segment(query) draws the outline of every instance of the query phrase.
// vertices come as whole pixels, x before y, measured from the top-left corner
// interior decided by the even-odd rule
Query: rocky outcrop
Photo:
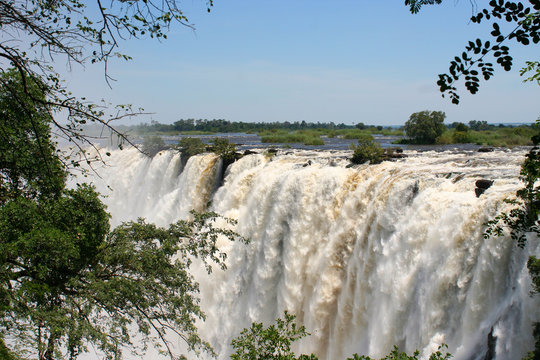
[[[492,147],[482,147],[477,150],[479,152],[493,152],[494,150],[494,148]]]
[[[493,182],[493,180],[479,179],[481,180],[477,180],[475,184],[476,186],[475,191],[476,197],[478,197],[483,194],[486,190],[492,186]]]
[[[408,156],[403,153],[403,149],[398,147],[392,147],[394,148],[389,148],[385,149],[385,159],[383,160],[390,160],[406,158]]]

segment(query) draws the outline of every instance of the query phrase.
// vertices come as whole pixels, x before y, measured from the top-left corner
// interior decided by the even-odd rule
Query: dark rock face
[[[487,342],[487,343],[488,348],[483,360],[491,360],[495,359],[496,354],[495,351],[497,341],[497,337],[493,335],[493,329],[494,331],[493,327],[488,335]]]
[[[482,147],[477,150],[479,152],[493,152],[494,150],[494,148],[490,147]]]
[[[407,190],[409,193],[406,201],[409,205],[410,204],[419,192],[420,187],[418,186],[420,185],[418,180],[416,180],[416,182],[407,188],[406,192]]]
[[[403,153],[403,149],[398,147],[391,147],[393,148],[389,148],[385,149],[385,159],[383,160],[389,160],[405,158],[408,156],[404,154]]]
[[[485,192],[486,189],[476,188],[475,189],[475,194],[478,199],[480,196],[481,195]]]
[[[478,197],[483,194],[486,190],[492,186],[493,182],[493,180],[479,179],[481,180],[477,180],[475,184],[476,186],[475,191],[476,197]]]
[[[487,189],[492,186],[493,182],[493,180],[479,179],[481,180],[477,180],[475,184],[477,188]]]
[[[258,153],[254,151],[247,149],[249,150],[245,150],[243,154],[244,156],[254,154],[258,154]]]
[[[387,156],[389,157],[387,158],[392,159],[398,159],[405,158],[408,156],[402,153],[393,153]]]

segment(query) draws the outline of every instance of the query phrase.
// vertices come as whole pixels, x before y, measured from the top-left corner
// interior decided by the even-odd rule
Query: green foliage
[[[460,132],[467,132],[469,129],[470,128],[466,125],[460,122],[459,121],[456,125],[455,123],[455,131]]]
[[[405,0],[405,5],[410,7],[411,14],[412,13],[418,13],[420,9],[423,5],[429,5],[438,4],[442,3],[442,0]]]
[[[359,141],[357,145],[352,144],[351,147],[353,150],[353,155],[351,159],[350,159],[352,163],[357,164],[362,164],[369,161],[372,164],[377,164],[383,161],[385,157],[384,152],[379,143],[371,139]]]
[[[297,325],[295,321],[295,316],[285,311],[283,319],[281,318],[276,319],[275,323],[265,328],[262,323],[253,323],[249,329],[244,329],[238,337],[232,340],[232,345],[236,352],[230,356],[232,360],[316,360],[319,358],[314,354],[297,356],[291,349],[291,344],[296,341],[309,335],[304,326]],[[410,356],[395,347],[392,351],[380,360],[419,360],[419,352],[417,351]],[[445,351],[447,347],[444,343],[439,349],[430,355],[429,360],[447,360],[451,359],[452,355]],[[368,356],[354,354],[346,360],[375,360]]]
[[[391,352],[379,360],[419,360],[419,352],[415,351],[412,355],[408,355],[407,353],[399,351],[399,349],[396,345]],[[452,355],[446,352],[447,346],[446,344],[442,344],[435,352],[430,355],[429,360],[448,360],[452,358]],[[354,354],[352,358],[347,358],[347,360],[375,360],[368,356]]]
[[[402,136],[404,132],[400,129],[394,129],[389,127],[380,129],[380,127],[377,127],[371,126],[363,131],[367,132],[365,133],[372,134],[379,134],[387,136]],[[338,133],[342,134],[345,138],[348,132],[354,132],[351,130],[338,130]]]
[[[471,17],[473,23],[489,22],[491,26],[491,40],[484,41],[479,38],[468,42],[464,52],[456,57],[451,61],[448,74],[439,74],[438,84],[443,96],[448,95],[452,102],[458,105],[460,97],[457,92],[456,83],[463,78],[465,87],[470,93],[475,94],[479,89],[481,76],[487,82],[494,74],[494,61],[506,71],[512,70],[513,60],[507,43],[512,42],[526,46],[540,43],[540,0],[530,0],[526,2],[517,2],[502,0],[491,0],[488,6]],[[537,61],[529,61],[521,71],[521,75],[532,73],[525,81],[538,81],[540,77],[540,68]],[[410,6],[411,12],[417,13],[422,5],[431,4],[440,4],[442,0],[406,0],[405,4]],[[509,25],[501,24],[498,20],[504,20]],[[510,29],[506,34],[503,29]]]
[[[200,154],[206,151],[206,145],[202,141],[202,140],[198,138],[184,137],[177,144],[176,148],[181,154],[183,160],[188,161],[186,160],[195,155]]]
[[[51,117],[48,107],[43,104],[44,95],[40,90],[41,84],[31,79],[23,78],[21,74],[13,70],[0,74],[0,205],[5,204],[8,200],[18,196],[23,196],[34,199],[41,197],[55,196],[62,189],[65,176],[63,165],[59,158],[55,153],[55,145],[51,140],[50,127]]]
[[[96,252],[109,229],[108,216],[96,193],[90,187],[85,186],[72,190],[67,190],[53,198],[38,201],[20,196],[0,208],[0,253],[2,295],[0,299],[3,310],[0,314],[0,327],[4,331],[9,328],[10,335],[22,340],[26,347],[37,349],[43,359],[53,359],[59,340],[72,331],[66,309],[71,304],[66,295],[74,292],[81,274],[94,265]],[[44,338],[27,338],[30,332],[40,331]],[[69,348],[75,353],[77,348]]]
[[[181,131],[180,134],[183,135],[192,135],[190,136],[197,135],[212,135],[216,134],[216,132],[210,131],[199,131],[193,130],[195,131]],[[166,131],[165,133],[167,133]]]
[[[540,193],[536,183],[540,176],[540,149],[536,146],[529,151],[521,168],[520,180],[526,185],[516,193],[518,199],[510,201],[518,206],[507,213],[502,213],[489,222],[484,237],[488,238],[491,236],[502,236],[505,229],[510,229],[510,233],[512,238],[520,247],[524,247],[526,240],[526,234],[531,232],[540,237],[540,225],[538,217],[540,210]]]
[[[532,256],[528,259],[527,266],[527,267],[531,276],[533,288],[536,293],[540,293],[540,258],[539,260],[536,256]]]
[[[509,127],[492,127],[491,125],[490,130],[484,130],[478,131],[474,130],[470,130],[466,132],[460,132],[454,129],[446,131],[436,139],[436,144],[441,144],[472,143],[480,145],[507,147],[528,145],[532,145],[531,138],[537,131],[531,126]]]
[[[540,84],[540,62],[538,61],[526,61],[526,66],[520,70],[520,75],[522,76],[528,73],[529,73],[533,74],[523,80],[525,82],[536,82],[539,86]]]
[[[305,145],[324,145],[324,141],[320,137],[320,132],[316,130],[305,130],[295,131],[290,133],[283,129],[272,132],[258,133],[263,135],[261,137],[261,142],[266,143],[301,143]]]
[[[153,158],[156,155],[161,151],[167,149],[168,147],[163,139],[159,136],[145,136],[143,141],[142,148],[141,147],[142,152],[148,156]]]
[[[444,122],[446,116],[444,112],[438,111],[420,111],[412,114],[405,124],[405,131],[407,136],[411,138],[413,143],[420,144],[434,144],[438,136],[440,136],[446,129]]]
[[[470,143],[471,141],[471,139],[468,132],[466,131],[459,131],[456,129],[453,134],[452,137],[453,144],[454,143]]]
[[[538,145],[540,141],[540,137],[537,133],[532,139],[535,145],[528,153],[524,162],[521,167],[520,180],[524,183],[524,187],[518,190],[516,194],[516,199],[506,201],[516,206],[508,212],[500,214],[486,224],[487,226],[483,237],[487,239],[493,236],[503,236],[508,229],[510,236],[516,243],[521,248],[525,247],[527,240],[527,234],[535,234],[537,238],[540,234],[540,222],[539,218],[540,208],[540,192],[536,183],[540,178],[540,149]],[[527,265],[532,281],[533,290],[537,293],[540,291],[540,261],[536,256],[531,256],[528,260]],[[540,359],[540,323],[535,323],[533,333],[535,340],[535,350],[529,353],[524,359]]]
[[[235,161],[236,157],[236,146],[234,143],[230,143],[228,139],[222,138],[216,138],[212,140],[213,146],[213,151],[223,159],[224,163],[229,164]]]
[[[131,343],[131,337],[136,334],[163,346],[165,353],[173,357],[174,353],[165,339],[165,333],[173,333],[185,340],[190,350],[203,350],[211,352],[211,347],[198,336],[195,321],[205,318],[198,304],[198,285],[190,274],[190,267],[193,257],[201,258],[210,272],[212,262],[224,269],[225,254],[216,249],[216,241],[220,235],[234,239],[235,233],[226,230],[214,229],[210,224],[217,214],[194,214],[193,221],[180,221],[166,228],[159,228],[142,220],[123,224],[108,234],[108,216],[96,193],[89,187],[81,187],[56,200],[42,204],[22,199],[2,208],[0,214],[1,257],[2,309],[0,326],[3,332],[10,328],[10,338],[15,338],[24,349],[38,349],[43,359],[56,359],[55,351],[64,346],[74,358],[85,349],[85,343],[91,343],[112,358],[118,354],[120,348]]]
[[[306,355],[301,355],[298,359],[291,349],[291,344],[295,341],[309,335],[306,331],[304,326],[298,326],[295,321],[295,316],[285,311],[284,318],[276,318],[276,323],[265,328],[262,323],[253,323],[249,329],[244,329],[238,337],[232,340],[232,346],[236,352],[230,356],[232,360],[272,360],[317,359],[314,355],[310,357]]]
[[[0,338],[0,359],[5,360],[20,360],[14,356],[9,350],[4,343],[3,339]]]
[[[494,127],[490,125],[484,120],[480,121],[476,120],[472,120],[468,123],[471,130],[480,131],[485,131],[489,130]]]
[[[540,323],[536,322],[533,326],[533,336],[535,339],[535,349],[522,358],[522,360],[538,360],[540,357]]]
[[[369,125],[356,126],[350,125],[330,123],[282,122],[241,122],[229,121],[222,119],[215,119],[211,120],[203,119],[189,119],[185,120],[179,120],[173,124],[162,124],[154,121],[150,124],[142,124],[128,128],[134,132],[139,134],[170,135],[182,134],[189,135],[201,135],[217,133],[256,133],[262,137],[269,137],[267,142],[271,142],[271,137],[278,136],[274,138],[275,142],[292,142],[303,143],[307,137],[317,139],[322,135],[326,135],[330,137],[337,135],[345,136],[348,134],[372,134],[395,135],[403,135],[401,130],[379,126]]]
[[[225,254],[219,251],[216,244],[219,236],[233,240],[238,237],[232,231],[214,228],[212,224],[217,215],[213,213],[192,213],[193,220],[181,220],[165,229],[140,221],[125,223],[110,232],[109,216],[95,189],[85,184],[72,189],[65,188],[66,172],[50,139],[49,126],[52,120],[48,104],[33,101],[43,95],[36,90],[31,99],[20,93],[17,101],[13,101],[12,92],[0,92],[1,129],[0,200],[0,355],[8,358],[33,352],[41,360],[61,359],[65,356],[74,359],[90,345],[101,351],[109,358],[120,359],[124,345],[138,353],[149,343],[154,343],[172,358],[176,355],[165,337],[166,333],[186,342],[190,350],[212,352],[211,347],[197,335],[195,322],[204,319],[198,300],[199,286],[189,271],[194,258],[199,258],[210,272],[213,264],[224,269]],[[2,82],[17,90],[23,81],[16,73],[2,76]],[[32,81],[27,81],[27,88],[32,89]],[[136,334],[137,341],[131,341]]]

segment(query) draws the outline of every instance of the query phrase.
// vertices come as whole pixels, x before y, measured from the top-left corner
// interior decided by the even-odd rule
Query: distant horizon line
[[[344,123],[304,121],[306,120],[290,122],[292,121],[233,121],[225,119],[215,119],[197,118],[199,119],[191,118],[181,119],[174,121],[187,120],[201,120],[210,121],[217,120],[226,121],[232,123],[261,124],[283,124],[287,123],[292,124],[305,122],[307,124],[319,124],[323,125],[326,124],[343,125],[353,127],[363,122],[348,124]],[[173,125],[175,122],[165,122],[163,123],[153,120],[149,122],[141,122],[138,124],[118,124],[118,126],[133,127],[156,124],[165,125]],[[535,123],[535,121],[529,122],[492,122],[486,121],[488,125],[520,126],[523,125],[531,125]],[[397,128],[405,126],[405,123],[401,124],[369,124],[363,123],[367,127],[373,127],[382,126],[386,128]],[[461,123],[458,121],[454,121],[452,122],[445,122],[444,125],[450,125],[454,123]],[[466,125],[471,121],[475,121],[475,119],[464,122],[460,122]],[[87,127],[94,125],[100,126],[100,124],[86,124]]]

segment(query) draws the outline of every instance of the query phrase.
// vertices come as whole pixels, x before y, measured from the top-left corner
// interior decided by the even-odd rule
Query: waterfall
[[[417,348],[424,358],[444,342],[457,360],[483,359],[488,350],[488,336],[495,338],[495,359],[518,359],[533,346],[531,323],[539,320],[539,301],[530,295],[531,286],[526,264],[529,255],[540,253],[537,239],[528,242],[525,249],[520,249],[507,237],[483,239],[484,223],[512,206],[502,200],[513,196],[520,185],[518,177],[524,151],[508,150],[489,153],[461,152],[408,152],[408,158],[393,162],[348,167],[347,152],[313,152],[294,150],[271,157],[260,154],[248,155],[230,165],[221,181],[221,161],[212,153],[189,158],[184,169],[177,153],[165,151],[150,159],[132,149],[116,150],[91,180],[103,195],[114,224],[141,217],[162,226],[186,217],[191,209],[214,211],[239,221],[233,229],[250,240],[249,244],[224,240],[218,245],[228,253],[227,271],[215,271],[211,276],[196,274],[201,286],[201,300],[208,319],[200,325],[201,334],[213,345],[220,359],[227,359],[231,352],[230,341],[254,321],[269,323],[288,309],[312,335],[298,342],[296,353],[317,353],[321,359],[338,360],[356,353],[379,357],[388,353],[394,345],[411,354]],[[477,198],[474,191],[477,179],[495,180],[484,194]]]

